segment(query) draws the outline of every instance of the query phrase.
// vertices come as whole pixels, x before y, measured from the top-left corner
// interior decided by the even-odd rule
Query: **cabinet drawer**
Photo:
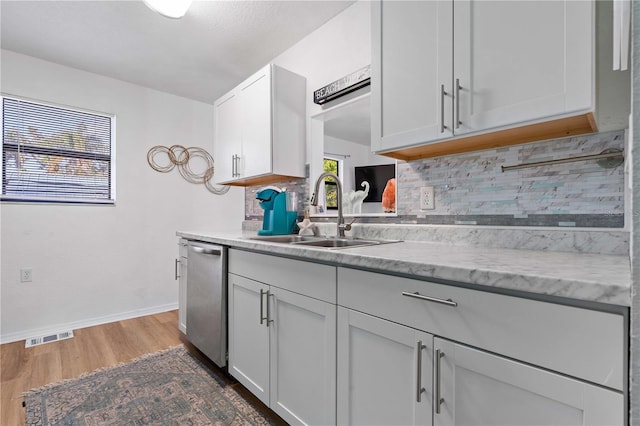
[[[241,276],[331,303],[336,303],[336,267],[273,256],[239,250],[229,249],[229,255],[228,272]]]
[[[473,346],[514,358],[619,390],[624,388],[624,316],[551,303],[387,275],[338,267],[338,305],[350,308]],[[444,304],[403,295],[403,292],[456,302],[457,306]]]

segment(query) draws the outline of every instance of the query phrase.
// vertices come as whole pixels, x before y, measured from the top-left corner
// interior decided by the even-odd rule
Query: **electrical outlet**
[[[420,210],[430,210],[435,208],[434,195],[434,189],[432,186],[420,187]]]
[[[31,268],[24,268],[20,270],[20,282],[32,282],[33,277]]]

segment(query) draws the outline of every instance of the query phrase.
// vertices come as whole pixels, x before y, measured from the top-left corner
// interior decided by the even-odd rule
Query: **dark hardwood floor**
[[[84,373],[130,361],[143,355],[183,344],[194,355],[220,376],[225,378],[234,389],[278,425],[287,425],[284,421],[232,378],[216,366],[187,341],[185,336],[178,330],[178,317],[177,310],[153,315],[75,330],[73,338],[29,348],[24,347],[25,342],[21,341],[0,345],[0,425],[21,426],[25,424],[25,412],[22,406],[22,392],[48,384],[77,377]]]

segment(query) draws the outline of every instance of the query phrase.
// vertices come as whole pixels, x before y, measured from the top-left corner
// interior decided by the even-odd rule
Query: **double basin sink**
[[[267,242],[288,244],[309,247],[332,249],[350,248],[354,247],[375,245],[398,242],[400,241],[365,239],[346,237],[321,237],[311,236],[289,235],[278,235],[276,236],[261,236],[249,237],[249,239]]]

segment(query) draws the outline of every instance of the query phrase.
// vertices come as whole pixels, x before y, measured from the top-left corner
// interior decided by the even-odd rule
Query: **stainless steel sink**
[[[333,249],[351,248],[355,247],[375,245],[398,242],[400,241],[386,240],[358,239],[359,238],[335,238],[311,236],[289,235],[280,235],[276,236],[263,236],[247,237],[252,240],[276,243],[280,243],[300,246]]]
[[[346,248],[351,247],[382,244],[382,242],[375,240],[353,239],[340,239],[337,238],[333,239],[325,239],[310,241],[303,241],[296,243],[296,245],[329,248]]]
[[[254,240],[267,242],[282,243],[294,243],[306,241],[313,241],[323,239],[323,237],[304,236],[296,235],[278,235],[274,236],[262,236],[248,237],[249,239]]]

